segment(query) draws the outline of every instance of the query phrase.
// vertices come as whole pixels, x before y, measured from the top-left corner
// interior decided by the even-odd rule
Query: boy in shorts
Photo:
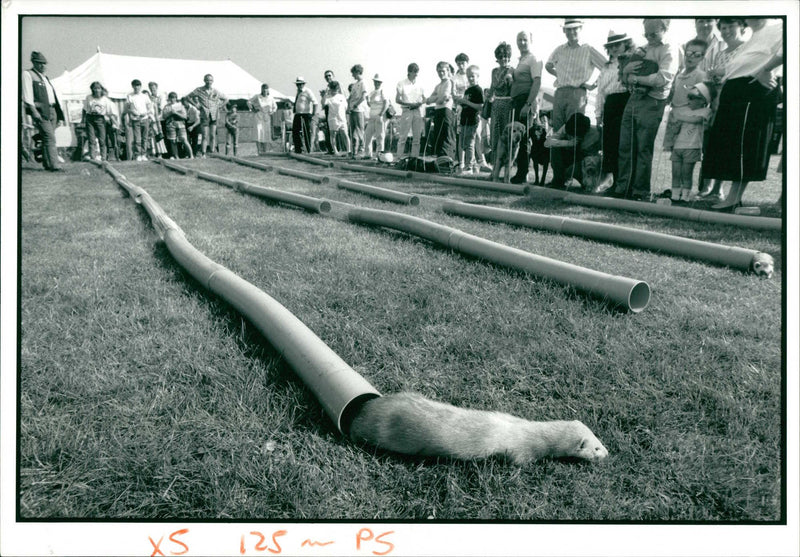
[[[194,158],[192,149],[188,140],[186,128],[187,112],[185,106],[178,98],[176,92],[170,92],[168,96],[167,102],[162,112],[165,122],[166,137],[169,141],[172,155],[170,159],[175,159],[179,158],[178,147],[179,143],[183,145],[190,158]]]
[[[671,159],[672,163],[672,186],[670,194],[672,203],[684,203],[690,200],[692,192],[693,175],[695,164],[701,160],[704,131],[707,127],[711,113],[709,105],[712,99],[712,92],[706,84],[699,83],[688,89],[688,106],[673,109],[671,115],[679,128],[675,136],[673,145],[669,148],[665,144],[665,149],[672,151]]]
[[[233,157],[237,155],[238,145],[238,127],[239,117],[237,108],[234,103],[230,103],[227,107],[227,113],[225,123],[227,133],[225,154],[228,155],[230,150],[232,150]]]

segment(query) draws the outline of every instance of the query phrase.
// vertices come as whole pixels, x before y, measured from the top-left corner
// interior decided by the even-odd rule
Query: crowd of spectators
[[[445,60],[435,65],[439,81],[429,95],[418,82],[419,65],[408,63],[406,78],[396,84],[394,96],[384,91],[381,76],[375,73],[369,91],[361,64],[353,65],[347,95],[330,69],[324,75],[327,87],[317,95],[297,76],[290,139],[296,153],[323,149],[332,154],[354,158],[377,158],[389,151],[397,161],[406,157],[448,157],[461,174],[488,172],[511,123],[519,122],[525,130],[515,154],[516,174],[504,178],[513,183],[528,182],[530,129],[535,125],[547,127],[553,174],[547,186],[560,189],[577,186],[594,193],[640,200],[650,199],[656,137],[667,113],[662,148],[672,160],[672,183],[658,195],[679,204],[702,196],[718,202],[714,209],[734,210],[749,182],[765,179],[776,109],[782,95],[776,75],[783,62],[783,27],[759,18],[695,19],[696,36],[680,46],[669,41],[669,18],[647,18],[642,21],[645,44],[638,45],[628,34],[609,31],[604,53],[581,41],[582,20],[570,17],[561,24],[566,41],[555,48],[544,63],[530,51],[535,35],[525,30],[516,35],[517,58],[513,64],[513,46],[503,41],[493,50],[497,66],[490,70],[487,89],[480,83],[482,72],[463,52],[455,57],[456,68]],[[214,76],[207,74],[202,85],[181,98],[173,91],[163,99],[156,84],[134,79],[119,118],[101,82],[92,83],[82,110],[88,156],[101,161],[107,157],[107,138],[124,127],[128,160],[147,160],[147,156],[200,157],[215,150],[220,109],[225,108],[226,152],[238,153],[238,117],[236,104],[213,86]],[[33,69],[23,72],[23,103],[42,141],[44,168],[58,170],[53,129],[63,120],[56,93],[44,71],[46,60],[40,52],[32,53]],[[265,83],[260,93],[247,100],[246,108],[253,113],[258,154],[266,153],[272,140],[273,118],[279,108]],[[542,71],[555,76],[551,111],[540,108]],[[596,90],[595,125],[584,115],[591,90]],[[698,162],[701,169],[698,183],[692,184]],[[584,164],[590,156],[600,161],[595,166]],[[732,183],[726,197],[722,182]]]

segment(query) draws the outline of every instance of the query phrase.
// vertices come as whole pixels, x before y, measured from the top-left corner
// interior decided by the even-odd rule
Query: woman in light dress
[[[266,153],[268,149],[268,144],[272,139],[272,116],[277,110],[277,105],[273,97],[270,94],[269,87],[266,83],[261,85],[261,93],[256,95],[249,100],[249,106],[256,114],[256,138],[258,149],[258,154],[262,155]]]

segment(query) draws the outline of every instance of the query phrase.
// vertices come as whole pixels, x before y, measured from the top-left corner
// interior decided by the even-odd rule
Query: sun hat
[[[379,75],[380,74],[376,73],[373,78],[373,81],[382,82],[382,80]]]
[[[571,18],[566,18],[562,27],[563,29],[574,28],[583,26],[583,21],[579,19]]]
[[[306,83],[305,79],[301,76],[298,76],[295,81],[295,84],[301,83],[305,84]]]
[[[707,103],[711,103],[711,93],[709,87],[701,82],[694,85],[692,89],[696,89],[699,93],[705,99]],[[691,95],[691,90],[689,91],[690,95]]]
[[[31,54],[31,61],[34,62],[47,63],[47,61],[43,54],[37,51],[33,51]]]
[[[629,39],[627,33],[617,33],[611,29],[609,32],[608,39],[604,46],[610,46],[610,45],[625,41]]]

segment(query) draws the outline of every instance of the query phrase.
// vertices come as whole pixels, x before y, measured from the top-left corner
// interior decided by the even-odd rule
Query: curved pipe
[[[334,166],[333,162],[328,161],[319,159],[306,155],[295,153],[290,151],[288,154],[289,157],[298,160],[330,168]]]
[[[376,198],[415,206],[419,205],[421,199],[416,195],[403,193],[393,190],[355,182],[338,178],[333,178],[336,187],[347,190],[365,194]]]
[[[685,207],[677,207],[652,203],[587,195],[582,194],[567,193],[563,195],[552,195],[571,203],[586,206],[614,209],[618,209],[703,223],[725,224],[754,229],[781,231],[783,227],[782,220],[777,218],[750,216],[722,213]],[[545,188],[539,188],[544,190],[550,192]]]
[[[647,306],[650,296],[650,289],[646,282],[625,277],[615,276],[540,256],[479,237],[423,219],[394,212],[360,208],[349,210],[347,217],[352,222],[396,229],[418,236],[460,252],[508,267],[517,269],[565,284],[607,300],[634,313],[640,312]]]
[[[413,172],[374,167],[365,165],[357,165],[345,163],[337,164],[335,166],[342,169],[360,172],[365,172],[403,178],[411,178]]]
[[[316,174],[299,170],[283,168],[284,167],[274,167],[274,168],[278,174],[293,176],[309,180],[318,183],[327,183],[331,179],[327,176]]]
[[[433,174],[412,172],[412,177],[416,179],[431,181],[439,183],[462,186],[480,189],[512,193],[523,195],[528,194],[531,188],[527,185],[518,185],[494,182],[477,179],[455,178]]]
[[[247,318],[273,346],[312,391],[339,430],[346,434],[349,426],[348,420],[364,400],[380,396],[379,392],[364,378],[348,365],[301,321],[277,301],[253,285],[201,253],[187,241],[184,234],[145,191],[129,184],[123,187],[131,193],[137,193],[136,197],[146,210],[173,258],[203,286],[223,299]]]
[[[706,261],[747,271],[752,270],[754,260],[763,255],[759,252],[734,246],[728,246],[676,236],[614,225],[570,218],[554,216],[448,201],[443,204],[442,209],[447,213],[539,229],[650,250]]]
[[[296,193],[282,191],[255,185],[239,180],[235,180],[200,171],[191,171],[179,165],[165,161],[160,162],[171,169],[181,172],[194,174],[199,178],[218,183],[232,188],[237,191],[242,191],[268,199],[300,207],[307,210],[318,213],[323,213],[331,211],[331,205],[328,201]]]

